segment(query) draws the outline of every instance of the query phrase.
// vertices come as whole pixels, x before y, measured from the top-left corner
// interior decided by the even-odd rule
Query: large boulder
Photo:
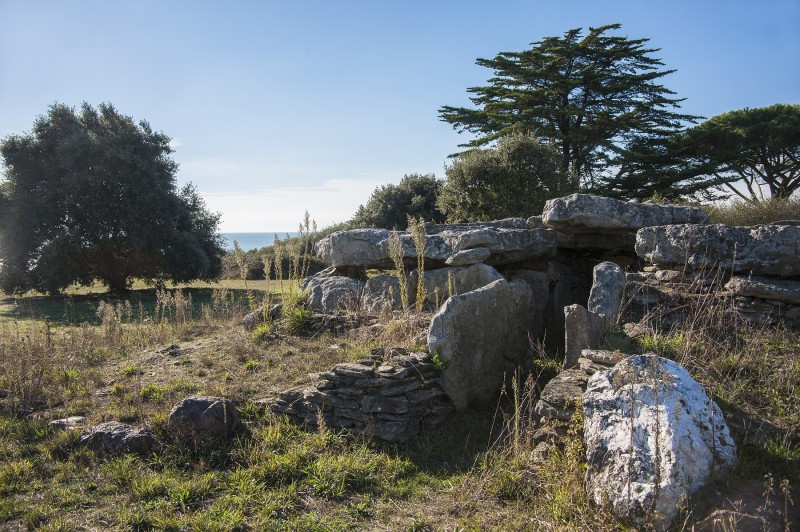
[[[113,421],[109,421],[83,431],[80,439],[80,443],[92,449],[123,453],[134,453],[141,454],[150,452],[155,446],[156,442],[151,429],[144,427],[136,427],[131,425]]]
[[[584,427],[587,455],[586,489],[591,499],[598,505],[608,504],[617,516],[638,525],[651,525],[658,529],[667,528],[677,515],[686,498],[704,485],[711,474],[720,468],[733,465],[736,459],[735,445],[719,408],[683,367],[670,360],[649,354],[630,357],[619,362],[612,370],[594,373],[583,396]]]
[[[302,282],[300,288],[307,293],[306,305],[311,309],[326,312],[333,312],[337,310],[356,308],[359,303],[365,283],[361,280],[337,274],[336,268],[332,267],[307,278]]]
[[[529,229],[526,221],[521,218],[497,222],[470,224],[459,224],[425,227],[428,232],[424,252],[426,268],[443,267],[449,259],[451,264],[482,260],[492,264],[504,264],[522,260],[548,257],[555,253],[555,236],[552,232],[541,229]],[[394,268],[394,263],[390,253],[389,240],[392,232],[384,229],[358,229],[333,233],[316,244],[316,254],[330,266],[339,267],[356,266],[370,268]],[[417,254],[411,234],[407,232],[397,232],[402,249],[402,254],[407,266],[416,265]],[[483,250],[462,253],[477,248]]]
[[[424,272],[423,279],[423,284],[425,288],[425,298],[426,306],[430,308],[437,308],[451,296],[458,295],[477,289],[504,278],[494,267],[481,263],[467,267],[449,267]],[[413,278],[417,279],[418,275]]]
[[[283,306],[281,303],[271,304],[267,310],[263,304],[246,315],[242,320],[242,324],[246,330],[252,330],[254,329],[264,322],[278,319],[281,315],[283,310]]]
[[[624,294],[626,279],[625,272],[617,264],[610,262],[604,262],[597,265],[593,271],[593,282],[587,306],[588,310],[600,316],[603,320],[606,328],[612,327],[617,323]]]
[[[502,387],[504,376],[511,365],[522,363],[528,353],[528,325],[533,304],[530,289],[524,281],[516,280],[510,283],[502,278],[486,286],[448,299],[431,321],[428,336],[429,351],[439,357],[445,365],[442,375],[442,387],[458,409],[492,400]]]
[[[800,227],[791,225],[759,225],[748,227],[721,225],[698,225],[686,224],[658,227],[647,227],[637,231],[636,251],[639,256],[655,264],[685,266],[693,269],[716,268],[731,272],[784,277],[800,276]]]
[[[364,312],[373,313],[378,313],[396,310],[402,310],[402,292],[399,281],[396,275],[384,274],[380,274],[367,280],[363,288],[361,300],[361,308]],[[416,278],[411,276],[406,276],[406,304],[410,306],[414,304],[416,297]]]
[[[547,201],[543,210],[542,219],[545,226],[567,233],[598,233],[602,234],[632,232],[644,227],[672,224],[701,223],[707,218],[707,214],[700,209],[684,206],[626,202],[616,199],[584,194],[573,194],[568,196]]]
[[[238,421],[235,405],[231,400],[217,397],[193,396],[182,400],[175,405],[170,413],[167,426],[169,430],[180,435],[194,437],[226,437],[231,435]]]

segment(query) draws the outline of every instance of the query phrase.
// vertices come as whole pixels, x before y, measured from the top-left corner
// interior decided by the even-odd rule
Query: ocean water
[[[224,240],[224,246],[227,251],[232,251],[234,246],[234,240],[238,243],[241,249],[245,251],[257,250],[263,247],[272,245],[276,234],[272,232],[245,232],[243,233],[221,233]],[[299,233],[278,233],[277,236],[281,239],[285,238],[287,234],[291,237],[297,237]]]

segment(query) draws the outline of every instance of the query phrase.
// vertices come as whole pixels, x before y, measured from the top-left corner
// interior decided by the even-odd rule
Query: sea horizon
[[[287,235],[290,237],[296,237],[300,234],[296,232],[222,232],[221,234],[224,240],[224,249],[227,251],[232,251],[234,247],[234,240],[238,243],[239,247],[244,251],[258,250],[264,247],[271,246],[274,242],[276,234],[279,239],[284,239]]]

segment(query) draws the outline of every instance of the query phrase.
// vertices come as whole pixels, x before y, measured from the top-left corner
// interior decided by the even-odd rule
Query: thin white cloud
[[[289,183],[293,185],[304,183],[303,188],[320,186],[338,179],[376,181],[380,184],[399,180],[405,172],[401,169],[312,164],[293,161],[285,163],[281,162],[273,162],[267,163],[219,158],[210,158],[179,161],[180,167],[179,177],[183,180],[191,181],[206,190],[218,192],[248,192],[254,188],[265,187],[271,190],[282,189]]]

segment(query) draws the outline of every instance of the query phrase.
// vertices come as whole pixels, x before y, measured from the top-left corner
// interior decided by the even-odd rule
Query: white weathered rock
[[[697,208],[673,205],[643,204],[622,201],[616,199],[584,194],[572,194],[572,195],[547,201],[541,218],[546,226],[567,233],[606,233],[633,232],[644,227],[672,224],[701,223],[707,218],[706,213]]]
[[[361,298],[365,283],[359,280],[336,274],[335,268],[331,267],[313,276],[307,277],[300,286],[300,289],[308,293],[306,304],[310,309],[326,312],[332,312],[346,308],[356,308]]]
[[[429,351],[438,355],[446,365],[442,373],[442,388],[458,409],[492,400],[502,386],[507,362],[521,361],[526,354],[519,351],[528,345],[528,333],[526,329],[532,304],[530,289],[523,281],[508,282],[501,278],[484,287],[448,299],[431,321],[428,336]]]
[[[711,474],[721,468],[733,465],[736,460],[735,445],[719,408],[684,368],[672,361],[649,354],[630,357],[617,364],[612,370],[594,373],[583,396],[584,426],[588,466],[586,478],[587,493],[596,504],[607,504],[618,517],[640,525],[647,524],[659,529],[667,528],[678,513],[686,498],[704,485]]]
[[[689,224],[658,227],[646,227],[637,232],[636,252],[641,257],[658,265],[669,265],[686,266],[693,269],[714,268],[741,273],[787,277],[800,275],[800,227],[789,225],[760,225],[748,227],[721,225],[693,225]]]
[[[755,297],[765,299],[775,300],[790,304],[800,304],[800,281],[777,279],[771,279],[763,277],[743,277],[733,276],[726,285],[726,288],[735,294],[741,296]]]
[[[603,262],[594,267],[593,274],[593,284],[591,289],[587,307],[589,311],[594,312],[602,318],[606,328],[614,326],[617,322],[624,294],[626,279],[625,272],[618,265],[611,262]]]
[[[514,222],[507,221],[473,224],[457,224],[442,226],[429,226],[434,233],[428,233],[424,253],[427,267],[442,267],[450,257],[460,252],[476,248],[486,248],[491,255],[485,260],[493,264],[504,264],[521,260],[541,258],[551,256],[556,252],[555,236],[552,232],[540,229],[529,229],[525,220],[519,219]],[[394,268],[389,249],[389,239],[392,232],[384,229],[358,229],[333,233],[316,244],[317,255],[328,264],[336,267],[355,266],[371,268]],[[398,236],[402,246],[404,259],[408,266],[415,264],[417,255],[412,236],[406,232],[399,232]]]
[[[84,416],[70,416],[70,417],[54,420],[53,420],[48,423],[48,427],[54,430],[72,430],[77,428],[85,424],[87,420]]]
[[[199,437],[226,437],[232,435],[238,420],[235,406],[231,400],[217,397],[193,396],[182,400],[175,405],[169,415],[167,426],[169,430],[184,436]]]

